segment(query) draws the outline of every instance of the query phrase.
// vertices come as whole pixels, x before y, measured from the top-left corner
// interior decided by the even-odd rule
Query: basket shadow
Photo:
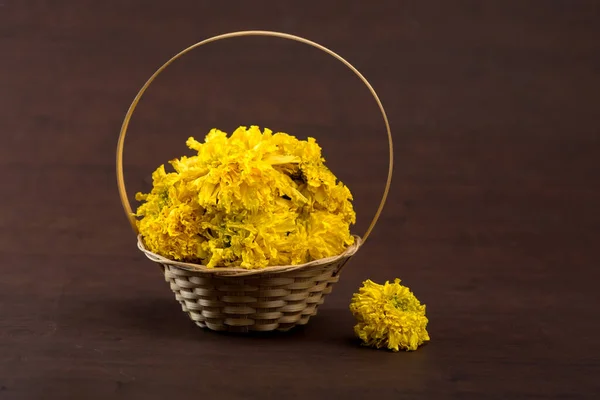
[[[335,317],[335,312],[331,310],[319,310],[319,315],[312,317],[307,325],[299,325],[286,331],[248,332],[229,332],[215,331],[197,326],[182,310],[178,302],[171,298],[163,297],[114,298],[86,304],[83,308],[73,308],[67,313],[62,313],[63,327],[71,326],[80,328],[84,326],[95,331],[106,331],[108,327],[112,330],[135,332],[136,335],[153,336],[196,340],[210,334],[213,337],[242,338],[258,340],[265,339],[272,340],[316,336],[321,332],[331,329],[332,321]]]
[[[140,298],[109,298],[69,309],[68,312],[63,312],[61,325],[66,328],[71,327],[79,329],[88,329],[94,332],[102,332],[111,331],[120,336],[124,334],[139,336],[194,338],[197,334],[195,325],[190,322],[177,303],[161,297]]]

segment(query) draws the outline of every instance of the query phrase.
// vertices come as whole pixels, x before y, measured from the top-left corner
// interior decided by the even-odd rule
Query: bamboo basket
[[[338,280],[342,269],[363,244],[373,229],[382,211],[390,188],[393,166],[393,149],[391,131],[385,110],[373,87],[355,67],[330,49],[304,38],[284,33],[268,31],[238,31],[211,37],[182,50],[163,65],[150,77],[135,97],[126,114],[118,139],[116,164],[118,189],[124,210],[137,236],[137,245],[147,258],[160,265],[165,278],[183,310],[198,326],[218,331],[238,332],[288,330],[298,325],[305,325],[317,310]],[[143,94],[160,73],[174,61],[190,51],[208,43],[243,36],[270,36],[307,44],[332,56],[354,72],[367,87],[378,105],[385,123],[389,145],[389,164],[387,180],[380,204],[370,225],[363,237],[354,236],[356,242],[339,255],[299,265],[273,266],[256,270],[237,268],[208,268],[202,265],[173,261],[147,250],[138,231],[125,187],[123,171],[123,155],[124,141],[131,117]]]

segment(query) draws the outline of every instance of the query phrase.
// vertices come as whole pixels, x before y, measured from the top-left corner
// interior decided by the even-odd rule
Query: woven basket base
[[[162,263],[165,278],[183,309],[198,326],[218,331],[238,332],[261,331],[286,331],[297,325],[305,325],[317,312],[317,308],[323,303],[325,296],[332,292],[332,286],[340,279],[337,273],[350,257],[342,257],[332,262],[283,272],[243,276],[225,276],[184,269],[170,264]]]

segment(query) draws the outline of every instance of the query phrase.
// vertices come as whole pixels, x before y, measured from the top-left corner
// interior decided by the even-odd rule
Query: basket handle
[[[117,180],[120,197],[124,210],[131,225],[135,233],[138,233],[135,217],[128,199],[125,187],[123,171],[123,154],[124,142],[128,126],[133,113],[143,94],[160,73],[164,71],[170,64],[185,54],[196,48],[209,43],[224,39],[246,36],[265,36],[282,38],[306,44],[316,48],[330,55],[341,62],[359,77],[368,88],[380,109],[386,127],[389,145],[389,159],[388,174],[386,184],[379,207],[371,223],[362,239],[365,241],[370,234],[379,219],[388,195],[391,183],[393,167],[393,147],[391,131],[385,110],[378,96],[373,88],[366,78],[351,64],[339,55],[327,48],[317,43],[301,37],[289,34],[277,32],[252,30],[253,31],[244,31],[232,32],[215,36],[199,42],[183,50],[174,56],[159,68],[147,81],[137,94],[130,106],[126,114],[121,128],[120,135],[118,140],[116,158]]]

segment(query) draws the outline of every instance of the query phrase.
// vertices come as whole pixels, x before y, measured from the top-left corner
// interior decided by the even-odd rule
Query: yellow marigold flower
[[[400,279],[395,279],[394,283],[387,282],[383,285],[377,284],[369,280],[365,281],[359,291],[353,295],[350,306],[350,310],[358,321],[354,328],[355,334],[367,345],[379,348],[386,347],[394,351],[402,350],[415,350],[430,338],[426,328],[428,320],[425,314],[425,308],[408,288],[400,284]]]
[[[226,133],[216,129],[211,130],[202,143],[190,137],[185,144],[198,153],[192,157],[183,156],[170,162],[175,172],[167,172],[162,165],[153,174],[153,188],[149,194],[136,194],[136,199],[142,203],[136,213],[139,231],[147,249],[170,259],[200,263],[209,267],[225,266],[252,269],[275,265],[291,265],[340,254],[354,241],[349,229],[356,219],[350,190],[325,166],[320,147],[313,138],[303,141],[285,133],[274,133],[266,128],[263,132],[255,125],[249,128],[241,126],[228,137]]]

